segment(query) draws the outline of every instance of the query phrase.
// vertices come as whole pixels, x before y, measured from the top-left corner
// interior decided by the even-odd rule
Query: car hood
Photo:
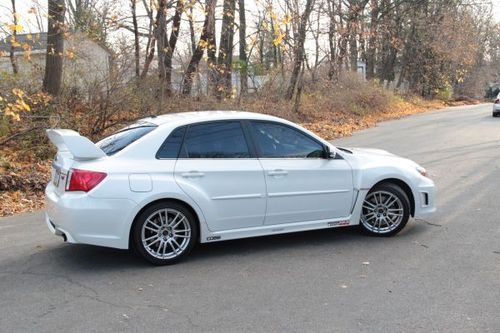
[[[348,151],[352,152],[352,154],[344,151],[342,155],[346,159],[354,164],[369,165],[375,164],[381,166],[379,165],[395,166],[413,169],[419,165],[413,161],[403,157],[396,155],[384,150],[379,149],[367,148],[342,148]]]
[[[374,155],[379,156],[388,156],[399,157],[387,151],[381,149],[367,148],[346,148],[349,150],[355,154],[355,155],[372,156]]]

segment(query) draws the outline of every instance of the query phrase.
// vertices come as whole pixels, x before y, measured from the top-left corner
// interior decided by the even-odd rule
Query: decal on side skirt
[[[343,221],[328,222],[328,226],[330,227],[345,226],[350,225],[350,220],[341,220]]]

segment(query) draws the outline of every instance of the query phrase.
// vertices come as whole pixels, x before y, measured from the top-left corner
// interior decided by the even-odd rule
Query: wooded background
[[[140,80],[150,75],[159,75],[161,95],[171,96],[173,92],[190,95],[195,74],[203,63],[211,73],[209,77],[210,93],[219,98],[230,97],[232,93],[231,73],[237,71],[245,95],[248,75],[264,75],[280,72],[283,96],[292,100],[305,79],[315,81],[326,76],[330,80],[338,80],[343,71],[358,71],[358,62],[366,63],[366,79],[376,79],[392,89],[402,88],[426,97],[432,97],[444,90],[452,90],[457,94],[478,94],[476,84],[496,83],[499,55],[499,30],[492,13],[493,4],[486,1],[468,0],[210,0],[123,0],[116,2],[97,0],[50,0],[46,2],[32,1],[30,13],[40,17],[34,30],[48,31],[49,40],[44,88],[52,94],[59,94],[62,42],[65,33],[81,31],[113,50],[116,63],[133,57],[132,65],[135,79]],[[10,14],[12,18],[3,28],[5,34],[16,34],[19,29],[9,31],[9,27],[17,27],[20,15],[16,10],[16,0],[11,0]],[[172,74],[173,70],[182,72],[182,89],[172,89]],[[472,82],[479,73],[484,76],[483,82]]]
[[[136,120],[151,115],[194,110],[243,110],[271,114],[297,122],[327,139],[343,136],[381,121],[457,103],[471,102],[470,98],[494,97],[500,89],[500,26],[493,14],[494,4],[484,0],[56,0],[5,0],[0,2],[0,73],[0,199],[3,203],[0,216],[43,207],[43,191],[50,175],[50,164],[55,152],[45,136],[45,128],[71,128],[96,141]]]
[[[336,99],[337,105],[331,104],[324,110],[345,110],[356,113],[379,108],[377,103],[390,93],[397,97],[418,96],[429,99],[480,98],[498,91],[500,60],[500,27],[493,14],[493,4],[487,1],[469,0],[123,0],[116,1],[92,0],[34,0],[22,1],[23,12],[15,0],[2,4],[3,34],[12,46],[9,55],[12,70],[3,74],[0,104],[4,118],[3,134],[11,132],[13,126],[6,123],[5,117],[17,118],[25,111],[35,109],[44,117],[56,116],[66,120],[65,125],[82,128],[73,121],[90,124],[83,132],[97,135],[118,123],[146,115],[189,109],[235,107],[253,106],[265,97],[268,104],[255,111],[268,109],[279,110],[278,115],[293,119],[310,120],[302,102],[304,96]],[[73,60],[74,54],[65,47],[64,40],[76,33],[82,33],[109,51],[110,68],[104,79],[93,81],[82,87],[63,77],[65,65]],[[15,38],[22,33],[33,33],[48,31],[45,66],[35,68],[24,75],[20,72],[16,47],[22,47],[29,58],[29,43],[22,45]],[[92,72],[94,68],[81,68],[82,71]]]

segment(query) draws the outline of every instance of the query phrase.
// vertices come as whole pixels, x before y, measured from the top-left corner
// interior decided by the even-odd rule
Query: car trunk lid
[[[57,195],[65,192],[71,168],[82,162],[94,160],[106,157],[107,155],[91,141],[87,138],[82,136],[77,132],[69,129],[50,129],[46,131],[50,141],[56,146],[58,150],[55,159],[53,160],[51,174],[51,180],[56,190]]]

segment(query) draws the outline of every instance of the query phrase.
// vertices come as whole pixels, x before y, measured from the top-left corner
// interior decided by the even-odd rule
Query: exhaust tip
[[[67,242],[67,235],[66,237],[65,233],[62,233],[61,237],[62,237],[64,242]]]

